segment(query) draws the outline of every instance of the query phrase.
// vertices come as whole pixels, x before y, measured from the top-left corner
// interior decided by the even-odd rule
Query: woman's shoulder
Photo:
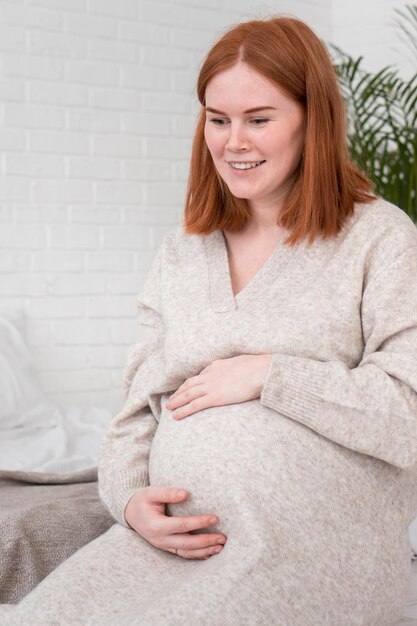
[[[381,197],[378,197],[370,203],[356,203],[354,209],[354,214],[352,220],[355,229],[368,236],[369,241],[382,240],[391,245],[417,245],[417,229],[416,225],[404,210]]]
[[[378,250],[381,256],[394,258],[409,248],[417,245],[417,226],[407,214],[402,209],[379,196],[377,199],[369,203],[357,203],[354,208],[354,212],[346,226],[347,239],[354,246],[366,249],[370,252]]]
[[[411,248],[417,251],[417,226],[402,209],[382,198],[378,198],[370,203],[361,203],[355,204],[354,214],[351,218],[350,224],[347,225],[346,236],[341,238],[349,253],[362,258],[364,273],[369,279],[388,268],[407,251]]]

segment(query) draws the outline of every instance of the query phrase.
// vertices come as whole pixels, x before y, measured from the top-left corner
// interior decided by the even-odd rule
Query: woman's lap
[[[71,626],[78,624],[85,626],[153,626],[157,624],[179,625],[191,620],[210,625],[238,624],[242,618],[236,616],[244,603],[250,601],[258,605],[259,622],[251,620],[252,624],[265,624],[258,601],[262,599],[256,589],[256,597],[250,598],[259,584],[244,575],[254,568],[252,561],[245,562],[244,555],[236,553],[223,560],[222,554],[211,557],[208,561],[187,560],[165,551],[159,550],[132,531],[116,523],[110,530],[71,556],[47,577],[14,608],[4,607],[0,609],[0,625],[9,626]],[[280,619],[277,614],[276,626],[287,626],[287,622]],[[231,553],[236,552],[231,544]]]
[[[94,625],[103,623],[109,615],[124,609],[128,605],[135,611],[141,612],[146,604],[148,597],[152,596],[162,581],[161,576],[163,570],[171,569],[179,557],[155,548],[137,534],[121,525],[115,524],[105,533],[75,553],[48,576],[12,610],[7,611],[7,621],[9,625],[12,615],[15,625],[36,626],[67,626],[77,624]],[[174,562],[171,566],[168,561]]]
[[[285,565],[285,552],[292,549],[288,544],[281,555],[273,553],[260,537],[252,539],[252,546],[231,533],[223,552],[205,561],[184,559],[168,552],[157,549],[131,530],[116,523],[111,529],[81,549],[58,567],[15,607],[0,607],[0,626],[122,626],[179,626],[185,623],[201,623],[207,626],[239,626],[246,622],[256,626],[268,623],[272,626],[303,626],[312,615],[324,626],[373,625],[376,606],[371,607],[375,589],[371,593],[365,580],[357,581],[353,588],[349,577],[349,563],[345,560],[334,572],[333,583],[340,591],[336,598],[328,593],[327,572],[318,570],[314,558],[310,560],[305,552],[297,567],[290,568]],[[367,621],[363,622],[359,616],[365,612],[360,607],[368,604]],[[392,589],[394,599],[399,590]]]

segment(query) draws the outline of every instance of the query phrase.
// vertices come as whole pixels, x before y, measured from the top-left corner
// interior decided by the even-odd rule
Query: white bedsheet
[[[21,428],[5,429],[0,430],[0,470],[18,470],[62,473],[86,469],[97,465],[97,454],[100,441],[112,417],[110,411],[97,408],[86,410],[71,408],[64,411],[55,410],[51,417],[51,425],[43,427],[37,427],[30,425]]]

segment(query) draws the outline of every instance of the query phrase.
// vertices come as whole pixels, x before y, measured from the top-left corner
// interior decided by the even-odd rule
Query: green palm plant
[[[364,70],[362,66],[363,57],[353,58],[334,45],[331,45],[334,65],[345,101],[349,120],[348,134],[351,156],[360,169],[366,172],[374,184],[374,192],[402,208],[417,224],[417,73],[407,80],[401,77],[396,68],[387,65],[375,74]],[[397,24],[411,47],[414,58],[417,62],[417,5],[406,6],[405,11],[395,10],[400,17]]]

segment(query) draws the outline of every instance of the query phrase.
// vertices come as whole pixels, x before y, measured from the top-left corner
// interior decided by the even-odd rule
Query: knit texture
[[[403,211],[381,199],[369,204],[359,204],[337,237],[289,247],[281,242],[251,281],[235,297],[232,290],[225,239],[219,230],[207,236],[185,235],[181,227],[167,233],[137,304],[144,337],[131,351],[125,372],[126,403],[103,439],[98,469],[100,496],[119,524],[65,562],[16,608],[16,624],[105,624],[239,626],[243,624],[289,626],[391,626],[399,617],[407,595],[411,558],[407,529],[417,510],[417,229]],[[190,495],[184,503],[167,506],[167,515],[216,514],[220,522],[208,532],[222,532],[229,538],[222,552],[206,561],[190,561],[156,549],[128,527],[123,515],[126,504],[137,489],[151,484],[186,488]],[[274,354],[260,399],[203,410],[177,422],[164,404],[175,389],[215,360],[246,354]]]

